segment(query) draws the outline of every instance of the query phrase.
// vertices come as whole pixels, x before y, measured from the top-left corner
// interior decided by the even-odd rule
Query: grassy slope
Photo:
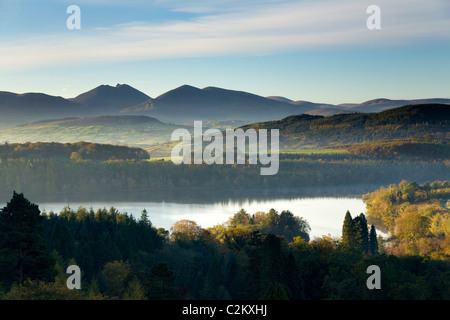
[[[175,129],[181,127],[162,123],[154,119],[146,117],[124,117],[100,117],[98,118],[72,119],[36,122],[0,130],[0,141],[12,143],[37,142],[62,142],[60,143],[84,141],[107,144],[135,146],[147,148],[170,140],[171,134]]]

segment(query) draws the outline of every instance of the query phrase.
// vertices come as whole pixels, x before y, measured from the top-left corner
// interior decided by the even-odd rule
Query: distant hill
[[[305,112],[306,114],[315,115],[329,116],[337,114],[350,113],[355,113],[359,111],[353,110],[355,111],[349,110],[344,106],[330,104],[318,103],[307,101],[300,100],[296,101],[291,100],[287,98],[279,96],[270,96],[266,98],[289,103],[290,104],[310,109],[310,110]]]
[[[323,107],[325,108],[320,108],[307,112],[307,114],[312,115],[316,115],[325,116],[325,117],[334,115],[339,114],[344,114],[353,113],[353,112],[346,110],[339,109],[335,108],[327,107]]]
[[[274,119],[280,119],[288,115],[307,112],[313,109],[311,106],[298,106],[282,101],[271,99],[245,92],[229,90],[213,87],[209,87],[201,89],[187,85],[184,85],[167,92],[154,99],[150,99],[144,102],[139,105],[122,110],[123,113],[132,114],[143,114],[158,118],[164,121],[177,122],[185,122],[197,120],[209,121],[228,120],[259,121],[264,121]]]
[[[366,113],[371,112],[379,112],[402,106],[408,105],[429,104],[450,104],[450,99],[442,99],[436,98],[428,99],[406,100],[393,100],[381,98],[382,99],[376,99],[367,101],[360,104],[350,105],[348,110],[354,112],[362,112]]]
[[[51,142],[72,143],[80,141],[85,141],[97,143],[133,146],[142,147],[149,147],[170,140],[171,134],[175,129],[181,127],[163,123],[156,119],[145,116],[121,115],[123,116],[105,116],[81,118],[73,118],[54,120],[47,120],[37,121],[4,129],[0,129],[0,142],[18,143],[33,142]]]
[[[428,104],[450,104],[450,99],[436,98],[409,100],[394,100],[383,98],[374,99],[360,103],[346,103],[335,105],[331,104],[317,103],[302,100],[294,101],[284,97],[276,96],[270,96],[269,98],[274,100],[281,101],[295,105],[310,108],[311,110],[304,113],[314,115],[332,116],[330,115],[349,113],[376,113],[407,105]]]
[[[57,96],[52,96],[41,93],[29,93],[19,94],[8,92],[0,92],[0,128],[29,122],[38,120],[59,119],[69,117],[83,117],[103,115],[119,115],[122,109],[138,104],[150,98],[150,97],[126,84],[118,84],[114,87],[107,85],[101,85],[72,99],[67,99]]]
[[[336,115],[328,117],[307,115],[303,114],[287,117],[279,121],[272,121],[243,126],[244,129],[253,128],[279,129],[283,148],[295,148],[299,146],[324,146],[340,144],[374,141],[387,137],[393,139],[427,135],[431,134],[440,138],[450,138],[450,105],[440,104],[425,104],[423,105],[410,105],[377,113],[364,113]]]
[[[118,114],[122,110],[141,103],[151,98],[137,89],[125,84],[117,84],[115,87],[107,85],[101,85],[70,100],[80,105],[87,114],[94,115]]]
[[[13,124],[21,123],[38,119],[73,116],[79,113],[77,109],[79,106],[75,103],[61,97],[53,96],[41,93],[28,93],[20,94],[2,91],[4,92],[0,92],[0,126],[7,126]]]

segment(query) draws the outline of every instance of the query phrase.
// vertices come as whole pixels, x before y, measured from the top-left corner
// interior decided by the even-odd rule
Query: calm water
[[[353,217],[365,211],[365,205],[361,198],[351,197],[308,197],[297,198],[244,200],[234,201],[236,200],[220,201],[213,203],[196,203],[154,202],[117,202],[112,201],[104,202],[73,202],[69,203],[55,202],[38,203],[40,210],[53,211],[58,214],[62,208],[68,205],[75,210],[81,206],[95,209],[114,206],[121,212],[126,212],[139,218],[143,209],[147,210],[150,220],[155,227],[169,229],[177,221],[183,219],[194,220],[204,228],[213,226],[227,221],[231,216],[242,208],[251,214],[260,211],[268,212],[272,207],[279,212],[283,210],[290,210],[294,215],[302,217],[307,220],[311,227],[310,239],[324,235],[340,236],[345,213],[348,209]]]

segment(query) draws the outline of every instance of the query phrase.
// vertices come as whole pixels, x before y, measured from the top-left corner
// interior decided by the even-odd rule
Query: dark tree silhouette
[[[21,194],[14,192],[11,201],[0,211],[0,280],[3,286],[9,287],[13,284],[22,284],[27,280],[53,280],[55,275],[54,266],[55,262],[51,255],[49,250],[46,245],[43,232],[43,221],[44,217],[40,215],[40,211],[37,205],[32,203]]]

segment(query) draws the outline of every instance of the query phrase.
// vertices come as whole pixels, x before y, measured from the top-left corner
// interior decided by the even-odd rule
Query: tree
[[[151,300],[171,300],[177,297],[178,290],[175,286],[175,276],[173,272],[168,267],[166,263],[158,263],[152,267],[149,274],[148,283],[145,287],[146,292],[146,296]]]
[[[366,254],[369,252],[369,235],[367,221],[364,214],[362,213],[358,216],[352,219],[351,215],[349,211],[347,211],[345,216],[344,221],[342,232],[342,244],[345,248],[350,249],[356,249]]]
[[[12,199],[7,204],[0,213],[0,281],[4,286],[8,288],[15,283],[20,285],[29,280],[41,280],[48,281],[53,280],[55,273],[54,265],[55,261],[45,243],[43,231],[43,218],[37,205],[32,203],[21,194],[18,194],[14,191]]]
[[[125,289],[125,286],[129,276],[131,270],[129,262],[118,261],[114,261],[106,263],[103,269],[102,273],[102,277],[105,283],[108,292],[111,296],[116,297],[121,297]]]
[[[148,218],[148,214],[146,209],[144,208],[142,212],[141,213],[141,217],[139,221],[140,224],[147,227],[152,225],[151,224],[151,223],[149,219]]]
[[[369,235],[369,255],[373,256],[378,255],[379,251],[377,236],[375,226],[373,225],[371,225],[371,227]]]
[[[250,216],[244,209],[240,209],[240,211],[238,212],[229,220],[228,225],[231,226],[235,227],[239,225],[248,225],[250,222]]]
[[[80,161],[83,160],[82,155],[78,152],[72,152],[70,156],[70,160],[76,161]]]
[[[178,221],[170,228],[171,236],[171,240],[174,242],[199,240],[203,230],[196,222],[186,219]]]
[[[283,287],[280,283],[270,283],[264,295],[264,300],[288,300],[288,295]]]
[[[278,229],[279,229],[277,234],[285,237],[286,241],[291,242],[293,241],[294,237],[299,236],[303,238],[307,242],[310,240],[309,233],[311,229],[309,223],[304,219],[300,217],[295,216],[288,210],[283,210],[280,215],[278,225],[279,223]]]
[[[355,245],[355,231],[354,222],[349,211],[347,211],[344,220],[342,231],[342,239],[341,241],[343,246],[347,248],[353,248]]]
[[[419,238],[427,236],[429,225],[429,218],[423,216],[419,213],[414,211],[410,212],[403,213],[400,217],[396,219],[396,235],[401,239],[405,239],[409,241],[415,241]]]
[[[63,219],[58,219],[55,224],[52,231],[50,241],[50,247],[55,250],[60,254],[63,259],[67,260],[74,257],[75,249],[75,242],[72,235],[64,223]]]
[[[123,295],[123,299],[126,300],[144,300],[146,299],[145,295],[145,291],[142,286],[136,278],[134,278],[129,284]]]
[[[367,221],[364,214],[362,212],[361,214],[353,219],[353,223],[355,235],[355,246],[359,249],[364,253],[368,253],[369,247],[369,238]]]

